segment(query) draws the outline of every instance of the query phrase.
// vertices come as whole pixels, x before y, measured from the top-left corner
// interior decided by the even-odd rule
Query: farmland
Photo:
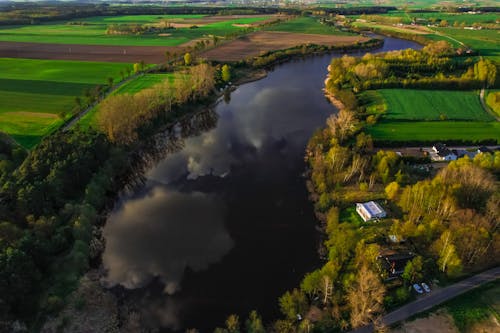
[[[266,28],[265,30],[270,31],[290,32],[295,33],[311,34],[332,35],[353,35],[352,33],[340,31],[339,29],[320,23],[317,18],[311,17],[299,17],[279,23]]]
[[[404,89],[384,89],[379,91],[387,106],[387,110],[384,119],[397,120],[444,120],[442,119],[456,120],[490,121],[495,119],[483,110],[480,103],[478,94],[471,91],[444,91],[426,90]]]
[[[156,84],[163,82],[165,80],[172,80],[173,76],[172,74],[146,74],[126,83],[113,92],[116,94],[121,94],[126,93],[133,94],[140,91],[151,87]]]
[[[105,84],[109,76],[116,81],[120,79],[120,72],[128,65],[122,64],[87,62],[16,59],[0,58],[0,114],[0,131],[5,132],[25,147],[29,148],[36,144],[42,137],[55,129],[62,124],[65,116],[75,105],[75,97],[83,95],[84,91],[94,88],[97,84]]]
[[[496,60],[500,60],[500,51],[497,45],[500,38],[499,24],[495,22],[499,16],[493,13],[470,14],[444,13],[440,12],[424,13],[407,13],[399,11],[393,11],[388,14],[382,15],[357,15],[349,17],[353,20],[359,20],[352,23],[354,27],[365,29],[374,29],[380,32],[395,33],[399,33],[409,35],[419,35],[431,40],[445,40],[456,47],[467,46],[478,52],[479,54]],[[485,26],[480,30],[463,29],[466,27],[471,27],[474,25]],[[410,25],[414,20],[418,25]],[[442,23],[446,24],[443,26],[438,26]]]
[[[68,44],[100,45],[115,46],[177,46],[202,37],[210,35],[223,36],[240,31],[252,24],[269,20],[271,16],[251,16],[245,17],[221,16],[216,19],[199,15],[170,16],[138,15],[136,16],[97,17],[74,21],[25,26],[8,26],[0,28],[0,41],[17,42],[26,42]],[[168,33],[124,34],[105,34],[110,24],[149,24],[160,23],[161,19],[172,25],[179,24],[181,27],[168,29]]]
[[[373,136],[375,140],[382,141],[409,142],[414,142],[418,141],[425,142],[430,142],[452,140],[462,141],[460,140],[476,141],[493,139],[500,143],[500,122],[444,121],[426,121],[418,122],[402,121],[398,122],[394,121],[390,122],[380,121],[375,125],[367,128],[367,132]]]
[[[434,28],[438,33],[455,39],[470,47],[481,55],[492,59],[498,61],[500,60],[500,49],[498,45],[500,38],[500,30],[489,30],[485,29],[481,30],[466,30],[458,28]],[[433,39],[440,39],[440,36],[430,35],[429,37]]]
[[[338,46],[354,44],[358,42],[364,42],[370,40],[366,37],[358,35],[336,35],[306,34],[274,31],[260,31],[248,35],[225,44],[221,46],[203,53],[203,56],[211,60],[226,61],[238,61],[264,53],[269,51],[290,48],[297,45],[311,43],[332,46]]]

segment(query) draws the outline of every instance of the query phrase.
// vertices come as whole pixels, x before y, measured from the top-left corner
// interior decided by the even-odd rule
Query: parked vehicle
[[[415,291],[419,294],[423,294],[423,291],[419,284],[414,284],[413,287]]]
[[[430,287],[424,282],[422,283],[421,284],[422,287],[426,293],[430,293],[431,291]]]

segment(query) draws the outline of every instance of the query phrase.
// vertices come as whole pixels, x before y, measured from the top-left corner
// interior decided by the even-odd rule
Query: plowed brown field
[[[45,59],[62,60],[100,61],[119,62],[125,62],[129,63],[143,61],[147,63],[157,63],[165,61],[165,51],[176,52],[181,52],[183,47],[133,46],[112,46],[90,45],[54,44],[15,42],[0,42],[0,57],[19,58]]]
[[[358,36],[340,36],[330,35],[308,34],[281,32],[256,32],[227,43],[216,48],[203,53],[201,56],[211,60],[226,61],[236,61],[259,55],[260,53],[275,50],[284,49],[303,44],[316,44],[334,46],[348,45],[354,43],[367,41],[368,37]]]

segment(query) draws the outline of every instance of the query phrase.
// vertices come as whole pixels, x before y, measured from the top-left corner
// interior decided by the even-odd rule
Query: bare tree
[[[372,323],[383,310],[383,300],[386,290],[379,277],[376,273],[369,269],[368,265],[365,262],[360,268],[358,272],[357,279],[353,286],[348,290],[347,299],[351,310],[350,317],[351,324],[353,328],[360,327]]]

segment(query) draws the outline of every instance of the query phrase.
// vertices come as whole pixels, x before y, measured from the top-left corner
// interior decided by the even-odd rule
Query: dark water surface
[[[103,263],[108,272],[106,284],[123,287],[126,300],[142,313],[148,326],[169,329],[197,328],[207,333],[217,325],[221,326],[228,314],[235,313],[244,318],[253,309],[257,309],[267,321],[278,315],[277,298],[287,290],[297,286],[305,273],[318,267],[316,222],[305,185],[303,156],[306,143],[315,129],[324,126],[326,118],[337,110],[325,99],[322,90],[331,54],[280,65],[264,79],[243,85],[233,92],[229,103],[221,102],[215,109],[200,117],[213,121],[213,128],[189,137],[185,122],[177,127],[174,142],[183,148],[169,154],[146,173],[146,184],[131,194],[120,198],[105,227],[106,249],[103,255]],[[411,42],[387,38],[383,51],[420,46]],[[199,126],[200,120],[194,119],[186,123],[191,127]]]

